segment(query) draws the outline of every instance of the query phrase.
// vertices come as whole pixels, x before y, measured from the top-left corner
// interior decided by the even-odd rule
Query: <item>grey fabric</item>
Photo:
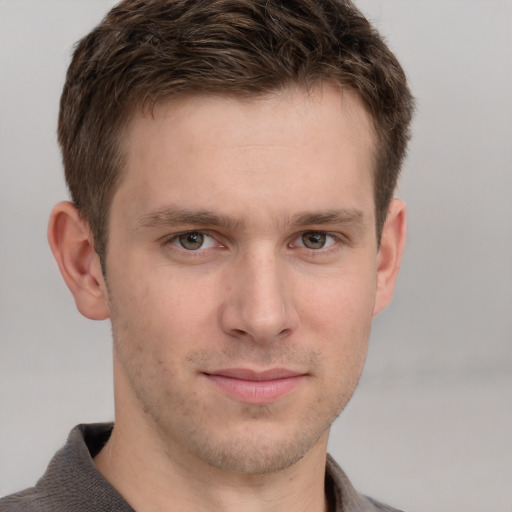
[[[98,453],[110,435],[112,424],[92,424],[90,425],[79,425],[72,430],[64,447],[57,452],[49,464],[45,473],[34,487],[0,500],[0,512],[65,512],[96,511],[133,512],[133,510],[104,478],[94,465],[92,457]]]
[[[326,474],[326,496],[333,496],[329,510],[331,512],[402,512],[394,508],[390,507],[371,498],[359,494],[354,488],[346,475],[330,455],[327,455]]]
[[[43,476],[34,487],[0,499],[0,512],[86,512],[97,511],[120,512],[133,512],[133,510],[96,469],[92,459],[101,449],[108,439],[113,428],[113,424],[93,424],[89,425],[79,425],[72,430],[64,447],[55,454]],[[400,512],[357,493],[340,467],[328,456],[326,470],[326,493],[329,498],[331,512]]]

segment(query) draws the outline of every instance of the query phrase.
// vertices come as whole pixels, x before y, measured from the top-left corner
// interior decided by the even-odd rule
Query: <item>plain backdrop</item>
[[[462,512],[512,512],[512,1],[504,0],[360,0],[357,4],[378,26],[405,67],[418,102],[413,139],[398,193],[408,204],[409,240],[393,306],[375,320],[366,369],[354,398],[332,429],[330,449],[359,490],[408,511]],[[58,102],[72,45],[101,19],[113,2],[104,0],[0,0],[0,496],[34,484],[55,450],[63,444],[69,430],[78,423],[113,419],[110,328],[108,322],[94,323],[79,316],[46,244],[46,224],[52,204],[67,197],[55,134]]]

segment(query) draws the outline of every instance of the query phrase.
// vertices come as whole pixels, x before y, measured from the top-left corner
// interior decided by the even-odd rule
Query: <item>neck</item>
[[[96,467],[133,508],[139,512],[168,512],[192,510],[199,512],[216,511],[229,512],[243,510],[249,512],[276,512],[293,510],[297,512],[323,512],[327,510],[324,488],[326,453],[328,432],[310,449],[302,459],[286,469],[276,473],[257,475],[229,472],[211,466],[186,453],[180,452],[174,447],[165,445],[152,428],[135,421],[126,422],[118,418],[110,440],[94,460]]]

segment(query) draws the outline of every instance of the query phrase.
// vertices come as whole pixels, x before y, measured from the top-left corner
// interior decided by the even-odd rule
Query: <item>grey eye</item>
[[[189,232],[184,234],[183,234],[178,237],[178,241],[181,247],[187,250],[196,250],[201,248],[204,242],[205,235],[200,232]]]
[[[318,232],[307,232],[302,235],[301,239],[304,246],[310,249],[321,249],[325,246],[327,239],[326,233]]]

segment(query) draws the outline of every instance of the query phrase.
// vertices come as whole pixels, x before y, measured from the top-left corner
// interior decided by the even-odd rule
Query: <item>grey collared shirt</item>
[[[101,449],[108,439],[113,428],[113,424],[92,424],[90,425],[79,425],[72,430],[64,447],[54,455],[45,473],[34,487],[0,499],[0,512],[85,512],[98,511],[121,512],[135,512],[108,482],[95,467],[92,459]],[[329,455],[327,459],[325,484],[330,512],[400,512],[395,509],[379,503],[372,499],[357,493],[342,470]]]

